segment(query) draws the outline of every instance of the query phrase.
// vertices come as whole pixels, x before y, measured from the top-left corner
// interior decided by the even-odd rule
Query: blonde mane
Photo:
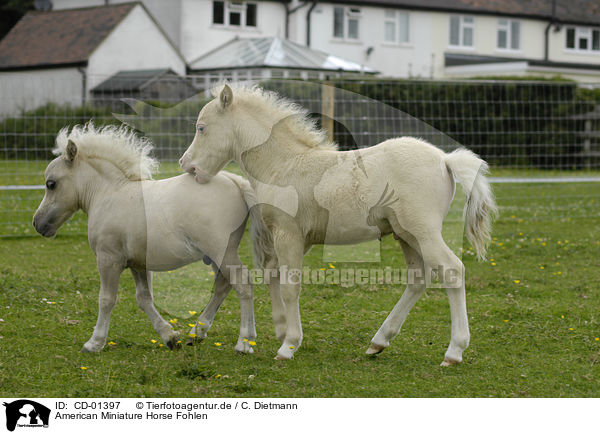
[[[56,146],[53,152],[56,156],[64,154],[69,140],[73,141],[77,146],[79,156],[90,159],[101,159],[113,163],[130,180],[134,181],[152,179],[158,168],[159,162],[149,155],[153,148],[150,140],[136,135],[132,130],[125,126],[113,126],[95,127],[91,121],[84,125],[77,125],[69,132],[67,127],[61,129],[56,138]]]
[[[281,120],[289,129],[291,135],[298,139],[299,142],[309,148],[313,148],[337,150],[338,147],[336,143],[328,139],[325,131],[318,127],[315,120],[310,117],[310,112],[306,109],[273,91],[266,90],[256,85],[252,86],[245,85],[241,83],[227,83],[232,89],[234,97],[233,104],[242,104],[250,106],[253,111],[260,111],[268,119],[274,119]],[[212,95],[217,98],[225,84],[220,84],[212,89]]]

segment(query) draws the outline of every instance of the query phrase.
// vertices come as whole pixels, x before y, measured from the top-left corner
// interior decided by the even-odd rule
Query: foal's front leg
[[[279,261],[280,289],[285,311],[286,323],[286,333],[282,344],[277,353],[275,358],[279,360],[284,360],[291,359],[300,346],[302,341],[302,330],[299,307],[299,298],[301,287],[302,272],[301,272],[304,249],[304,243],[301,236],[290,236],[290,234],[275,234],[274,239],[275,250]]]
[[[179,337],[178,333],[174,331],[170,324],[165,320],[161,316],[154,306],[152,284],[152,272],[145,270],[137,270],[131,269],[132,274],[136,285],[136,297],[138,305],[148,316],[151,321],[154,328],[166,345],[171,349],[176,348],[178,344]]]
[[[116,303],[119,279],[124,267],[115,262],[113,258],[105,259],[98,257],[98,266],[101,284],[99,296],[99,311],[96,325],[92,336],[84,345],[81,352],[97,352],[103,349],[106,342],[110,318],[111,313]]]

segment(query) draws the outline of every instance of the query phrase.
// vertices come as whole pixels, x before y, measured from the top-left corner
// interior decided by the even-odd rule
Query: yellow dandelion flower
[[[496,266],[496,263],[494,262],[491,263],[492,266]]]
[[[244,342],[248,342],[248,339],[244,338],[243,341]]]
[[[214,376],[216,377],[214,378],[219,378],[223,375],[220,374],[218,374]]]
[[[206,324],[204,323],[203,323],[199,321],[198,320],[197,324],[202,326]]]
[[[512,219],[516,218],[516,215],[511,215],[511,218],[514,218]]]
[[[116,343],[112,341],[108,342],[108,345],[116,345]]]
[[[332,270],[333,269],[336,267],[330,263],[329,262],[329,266]]]
[[[190,333],[188,336],[192,338],[195,338],[197,335],[193,333]]]
[[[561,319],[564,319],[566,317],[563,315],[561,315]]]
[[[546,242],[542,242],[542,246],[546,246],[547,245]]]
[[[173,318],[168,321],[173,324],[174,324],[178,322],[177,318]]]
[[[320,268],[321,271],[325,271],[327,269],[325,268]]]
[[[497,239],[497,237],[493,237],[493,240],[496,241]]]
[[[172,272],[172,270],[170,270],[169,269],[168,274],[171,274]]]
[[[563,273],[560,271],[558,271],[557,274],[560,275]]]
[[[291,346],[290,344],[289,349],[294,349],[295,348],[292,344]]]
[[[544,270],[546,268],[544,266],[540,266],[540,269]]]
[[[506,323],[510,321],[507,319],[504,320],[505,324]]]
[[[522,236],[523,234],[524,233],[520,232],[519,235]]]
[[[198,312],[194,311],[190,310],[191,311],[188,311],[190,315],[194,315]]]
[[[596,341],[600,341],[600,337],[596,337],[595,340]]]
[[[573,331],[575,329],[571,327],[571,328],[568,329],[571,331]]]
[[[215,342],[214,345],[218,347],[222,346],[222,344],[218,342]]]
[[[159,347],[161,347],[165,346],[161,343],[160,345],[159,343]]]
[[[516,284],[519,284],[520,282],[520,280],[516,279],[518,280],[514,280],[515,285]]]
[[[182,342],[183,341],[179,340],[178,339],[177,344],[181,344]]]
[[[249,341],[249,343],[248,341],[249,345],[254,346],[256,345],[256,342],[254,341]]]
[[[157,343],[157,340],[153,339],[152,338],[151,343],[155,344],[153,343]]]
[[[89,367],[81,366],[80,369],[83,370],[87,370],[88,368]]]
[[[557,241],[557,245],[558,243],[559,245],[563,243],[561,241]]]
[[[503,244],[505,243],[502,242],[498,243],[498,246],[503,246]]]
[[[191,327],[195,327],[195,324],[191,323],[189,323],[188,326]]]
[[[542,241],[542,239],[538,237],[538,238],[535,239],[539,242],[540,241]]]
[[[56,302],[51,302],[52,305],[56,304]]]

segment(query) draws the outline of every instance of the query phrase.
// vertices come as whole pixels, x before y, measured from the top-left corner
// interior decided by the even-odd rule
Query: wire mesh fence
[[[370,146],[395,136],[419,136],[447,150],[464,145],[482,156],[491,166],[493,176],[506,180],[524,179],[537,184],[526,188],[518,184],[502,184],[498,201],[507,216],[522,214],[538,219],[597,218],[600,190],[598,182],[556,184],[560,181],[597,181],[600,177],[600,87],[570,82],[542,81],[470,81],[450,82],[410,80],[340,79],[324,83],[307,81],[275,80],[260,83],[266,88],[274,90],[307,108],[343,150]],[[191,142],[195,131],[194,124],[200,109],[210,98],[204,77],[163,76],[159,81],[125,74],[106,80],[87,94],[57,96],[56,92],[75,92],[74,88],[65,85],[64,78],[50,77],[35,86],[38,96],[35,107],[25,110],[22,104],[22,89],[14,88],[2,97],[0,115],[0,237],[34,235],[31,218],[43,195],[44,169],[51,159],[56,134],[63,128],[92,121],[98,126],[125,123],[151,139],[155,146],[154,153],[161,163],[160,178],[182,173],[176,162]],[[85,216],[79,213],[62,229],[62,233],[85,233]],[[551,188],[540,188],[540,181],[554,181]]]

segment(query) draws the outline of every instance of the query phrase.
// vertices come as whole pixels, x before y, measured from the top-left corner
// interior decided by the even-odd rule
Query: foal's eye
[[[196,126],[197,131],[201,133],[204,132],[205,128],[205,126],[203,125],[197,125],[197,128]]]
[[[49,180],[46,182],[46,186],[48,190],[53,190],[56,186],[56,182],[52,180]]]

